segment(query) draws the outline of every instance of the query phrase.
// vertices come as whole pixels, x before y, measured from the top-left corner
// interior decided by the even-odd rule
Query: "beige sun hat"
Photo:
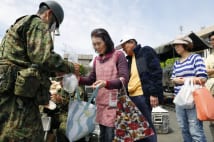
[[[175,39],[172,43],[173,45],[178,44],[186,44],[187,45],[191,43],[192,44],[193,43],[191,38],[187,36],[183,36],[185,37],[179,37]]]

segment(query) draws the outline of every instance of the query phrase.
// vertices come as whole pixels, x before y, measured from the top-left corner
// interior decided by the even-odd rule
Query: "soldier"
[[[55,31],[59,27],[63,20],[64,14],[62,7],[56,1],[48,1],[40,3],[38,11],[36,15],[24,16],[16,20],[16,21],[7,31],[0,45],[0,142],[43,142],[44,133],[43,130],[38,105],[43,104],[47,104],[49,100],[48,96],[50,96],[49,91],[50,84],[49,77],[53,76],[57,73],[66,73],[73,72],[77,73],[79,69],[78,65],[63,60],[60,55],[56,54],[53,50],[53,43],[51,33]]]

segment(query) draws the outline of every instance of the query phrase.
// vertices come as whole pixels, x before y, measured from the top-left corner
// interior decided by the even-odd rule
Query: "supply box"
[[[164,109],[160,106],[153,108],[152,113],[152,118],[153,124],[155,128],[157,133],[161,134],[165,134],[169,132],[169,114],[168,110]]]

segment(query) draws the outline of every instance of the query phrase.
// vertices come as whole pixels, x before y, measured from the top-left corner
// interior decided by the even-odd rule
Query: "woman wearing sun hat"
[[[189,37],[185,36],[187,37],[183,37],[175,39],[172,43],[178,55],[180,55],[180,58],[174,63],[172,76],[171,77],[172,81],[175,85],[174,90],[174,94],[177,95],[180,89],[184,83],[184,79],[192,77],[195,83],[200,82],[205,83],[207,76],[205,65],[203,60],[200,55],[191,53],[192,47],[193,49],[193,43],[192,41]],[[204,133],[202,121],[198,120],[197,117],[195,105],[193,108],[189,108],[187,109],[180,106],[176,105],[176,114],[177,120],[182,132],[183,140],[185,142],[206,142],[206,138]]]

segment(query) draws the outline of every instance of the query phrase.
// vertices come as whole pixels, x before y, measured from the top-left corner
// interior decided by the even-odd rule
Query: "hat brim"
[[[122,45],[120,44],[116,46],[115,49],[118,50],[122,49]]]
[[[174,40],[172,44],[174,45],[177,44],[186,44],[187,46],[188,43],[186,41],[177,39],[175,40]]]
[[[117,50],[118,50],[122,49],[122,45],[128,41],[132,39],[128,39],[126,40],[122,40],[124,41],[120,42],[121,43],[114,48]]]

